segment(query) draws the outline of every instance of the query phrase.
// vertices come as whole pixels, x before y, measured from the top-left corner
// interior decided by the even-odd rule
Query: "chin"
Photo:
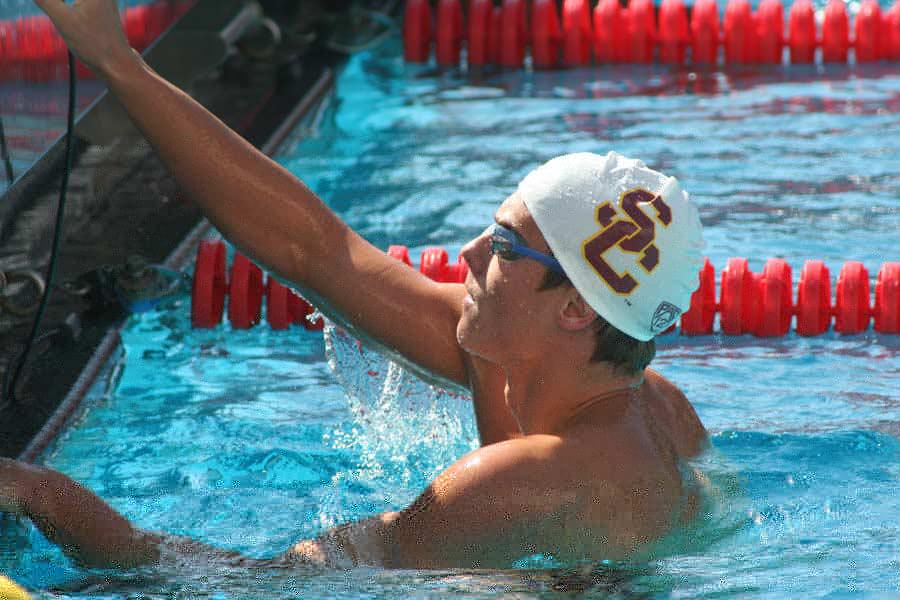
[[[483,345],[478,343],[478,332],[480,328],[464,315],[460,320],[457,326],[456,336],[458,344],[462,349],[471,354],[482,358],[489,359],[489,357],[485,355]]]

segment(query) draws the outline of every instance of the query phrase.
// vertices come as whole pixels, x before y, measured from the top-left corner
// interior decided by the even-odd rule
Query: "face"
[[[502,365],[510,361],[525,359],[539,352],[546,329],[553,325],[554,305],[546,292],[536,291],[547,269],[541,263],[528,259],[508,260],[491,253],[488,233],[483,233],[465,246],[461,252],[470,269],[465,284],[469,294],[464,301],[462,316],[457,327],[457,338],[462,347],[470,352]],[[530,248],[548,254],[549,248],[517,192],[503,202],[495,215],[496,222],[518,234]]]

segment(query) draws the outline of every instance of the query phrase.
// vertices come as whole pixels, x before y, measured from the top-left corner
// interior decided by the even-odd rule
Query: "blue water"
[[[381,247],[406,242],[415,255],[428,245],[444,245],[453,254],[488,223],[495,208],[528,170],[560,152],[619,150],[678,177],[700,205],[711,260],[720,272],[729,256],[746,256],[757,271],[768,257],[785,257],[798,274],[804,259],[824,259],[835,276],[844,260],[862,260],[874,276],[883,261],[900,259],[900,77],[893,67],[692,72],[663,69],[592,69],[536,74],[464,75],[404,67],[395,43],[353,58],[338,78],[336,95],[316,121],[285,147],[278,160],[302,178],[354,227]],[[409,597],[881,598],[900,593],[900,376],[900,337],[868,334],[775,339],[665,336],[654,366],[684,389],[712,435],[713,449],[702,464],[722,490],[714,506],[680,552],[647,565],[625,569],[601,565],[592,570],[526,568],[501,572],[311,571],[290,573],[206,566],[151,569],[116,575],[78,570],[31,529],[6,526],[0,569],[47,597],[108,598],[386,598]],[[331,525],[408,504],[433,475],[477,443],[466,399],[430,388],[370,353],[357,354],[352,339],[333,331],[328,349],[321,336],[300,330],[191,331],[188,302],[183,299],[159,311],[133,317],[123,333],[123,351],[93,391],[88,411],[43,460],[89,486],[143,528],[166,530],[263,558]]]

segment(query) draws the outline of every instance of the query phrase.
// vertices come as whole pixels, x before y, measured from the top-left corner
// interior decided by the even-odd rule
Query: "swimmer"
[[[666,330],[688,306],[701,261],[702,233],[697,211],[677,181],[618,154],[573,154],[555,158],[531,172],[499,207],[490,226],[461,250],[470,270],[464,284],[436,284],[377,249],[350,228],[298,179],[254,148],[181,91],[155,74],[127,44],[114,0],[81,0],[70,6],[59,0],[35,0],[53,21],[74,53],[105,81],[187,192],[203,209],[209,220],[237,247],[283,279],[314,291],[353,325],[424,368],[470,389],[482,446],[451,465],[409,507],[331,529],[315,539],[300,541],[272,562],[280,564],[369,565],[403,568],[507,568],[519,557],[541,553],[562,561],[628,560],[646,555],[653,543],[690,519],[696,503],[682,465],[708,445],[706,432],[689,401],[671,382],[647,367],[655,354],[654,335]],[[210,553],[203,545],[137,529],[86,488],[58,472],[7,460],[0,463],[0,509],[26,516],[78,561],[91,566],[126,567],[158,561],[171,552]]]

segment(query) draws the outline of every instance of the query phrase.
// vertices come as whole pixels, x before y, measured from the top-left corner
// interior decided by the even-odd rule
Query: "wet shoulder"
[[[708,435],[693,406],[683,392],[673,383],[654,370],[648,368],[645,372],[645,381],[642,387],[643,398],[656,422],[660,424],[671,441],[678,456],[684,460],[697,456],[708,446]]]

